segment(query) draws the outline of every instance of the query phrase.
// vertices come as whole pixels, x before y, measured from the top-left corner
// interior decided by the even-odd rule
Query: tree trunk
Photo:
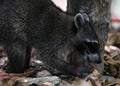
[[[107,32],[109,20],[109,12],[110,2],[112,1],[108,0],[67,0],[68,5],[67,6],[67,12],[74,15],[79,12],[86,12],[90,17],[91,24],[92,24],[95,29],[98,36],[99,41],[100,45],[99,50],[100,50],[100,54],[102,58],[103,61],[103,59],[104,47],[106,42],[107,36]],[[101,62],[103,63],[97,65],[97,67],[101,74],[103,72],[104,66],[104,62]]]

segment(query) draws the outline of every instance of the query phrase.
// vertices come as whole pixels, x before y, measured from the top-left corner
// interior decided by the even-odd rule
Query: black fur
[[[74,18],[73,16],[63,12],[54,6],[52,2],[49,0],[1,0],[0,9],[0,44],[3,46],[7,53],[9,61],[7,72],[11,73],[19,73],[24,72],[25,69],[29,68],[29,64],[31,49],[33,46],[36,50],[37,56],[38,59],[42,60],[45,64],[57,69],[67,74],[77,75],[81,75],[90,73],[93,69],[93,66],[88,66],[88,61],[91,62],[98,63],[96,62],[101,62],[99,55],[98,47],[99,45],[96,34],[92,26],[90,25],[88,16],[84,13],[78,13]]]

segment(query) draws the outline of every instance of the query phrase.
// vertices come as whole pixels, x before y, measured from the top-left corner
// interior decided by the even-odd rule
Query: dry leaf
[[[120,80],[120,79],[108,80],[108,79],[105,81],[106,85],[117,84],[119,84],[119,86],[120,86]]]
[[[93,69],[95,70],[91,73],[94,75],[99,75],[100,74],[98,70],[97,69]]]
[[[56,86],[54,84],[49,82],[46,82],[40,85],[41,86]]]

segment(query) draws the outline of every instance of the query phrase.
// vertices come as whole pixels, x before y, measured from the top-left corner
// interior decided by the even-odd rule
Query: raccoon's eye
[[[89,53],[97,53],[98,51],[99,45],[97,40],[85,40],[87,41],[83,41],[85,42],[83,43],[86,51]]]

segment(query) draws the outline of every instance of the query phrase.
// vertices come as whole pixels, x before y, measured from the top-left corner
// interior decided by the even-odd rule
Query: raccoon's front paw
[[[82,77],[86,76],[93,72],[94,68],[95,67],[89,67],[91,66],[87,67],[81,66],[80,67],[70,66],[66,68],[69,74],[72,75]]]

